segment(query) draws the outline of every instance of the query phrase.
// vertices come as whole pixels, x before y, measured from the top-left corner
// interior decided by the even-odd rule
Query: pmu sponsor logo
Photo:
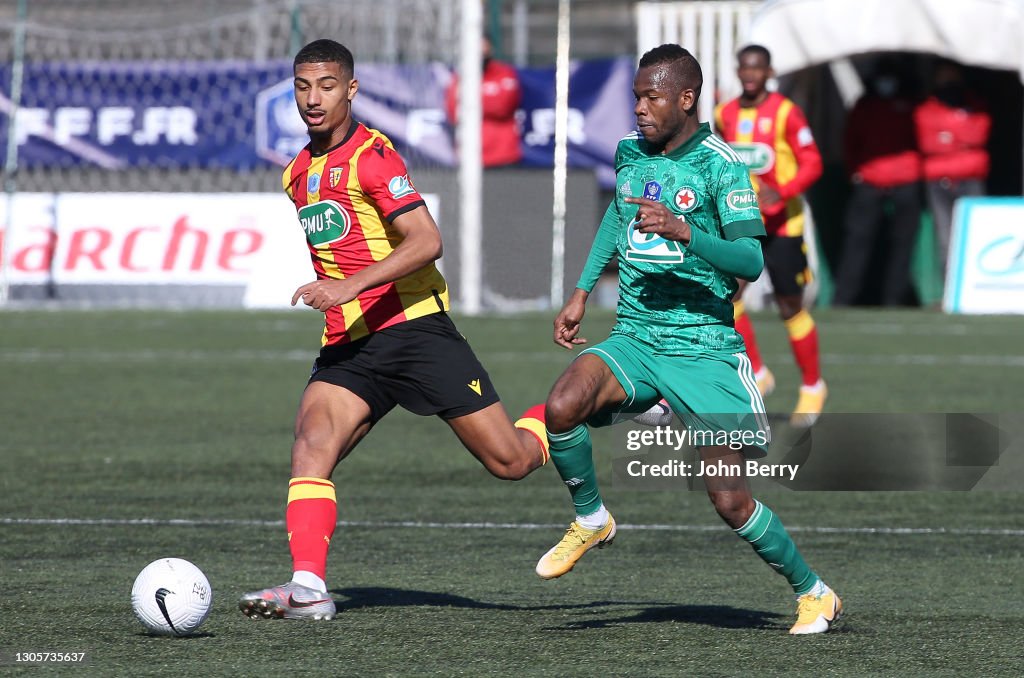
[[[758,209],[757,194],[751,189],[741,189],[730,192],[727,196],[727,205],[732,209],[738,211],[748,209]]]
[[[747,166],[751,173],[758,175],[768,173],[774,166],[776,155],[774,150],[770,145],[758,142],[751,143],[732,143],[730,144]]]
[[[350,216],[336,201],[326,200],[302,207],[298,213],[299,220],[309,243],[315,247],[322,246],[341,240],[349,233],[351,226]]]

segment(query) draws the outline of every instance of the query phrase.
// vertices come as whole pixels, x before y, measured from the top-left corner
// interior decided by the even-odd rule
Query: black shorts
[[[802,237],[768,236],[764,242],[763,249],[765,264],[770,277],[775,294],[783,296],[801,296],[804,286],[810,281],[811,275],[806,256],[806,245]]]
[[[397,404],[418,415],[438,415],[447,420],[475,412],[500,401],[489,376],[447,314],[436,313],[404,322],[378,331],[352,343],[324,346],[314,364],[309,382],[323,381],[351,390],[371,407],[371,423],[375,423]]]

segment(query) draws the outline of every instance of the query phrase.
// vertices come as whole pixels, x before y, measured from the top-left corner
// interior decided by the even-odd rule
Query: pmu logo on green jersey
[[[326,200],[301,207],[298,214],[300,222],[305,232],[308,242],[314,246],[322,246],[342,239],[348,234],[351,227],[350,217],[344,209],[336,202],[332,200]]]
[[[727,205],[732,209],[738,211],[748,209],[758,209],[757,194],[751,189],[738,189],[730,192],[727,196]]]
[[[767,173],[773,168],[775,160],[775,152],[772,147],[764,143],[756,142],[752,143],[732,143],[730,144],[746,165],[751,173],[758,175]]]

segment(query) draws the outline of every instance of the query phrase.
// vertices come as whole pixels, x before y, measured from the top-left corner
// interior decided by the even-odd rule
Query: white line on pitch
[[[83,349],[0,349],[0,362],[29,363],[59,360],[72,360],[105,363],[144,363],[170,360],[192,362],[221,362],[286,361],[311,362],[316,356],[315,350],[207,350],[141,349],[118,351],[110,351]],[[831,365],[874,366],[902,365],[921,366],[1024,367],[1024,356],[999,354],[950,354],[946,355],[924,354],[825,354],[820,357],[823,363]],[[568,363],[572,356],[567,353],[536,351],[499,351],[480,353],[484,361],[519,361]],[[780,354],[767,357],[774,362],[785,362],[791,357]]]
[[[149,518],[129,519],[101,518],[18,518],[6,517],[0,519],[0,525],[39,525],[54,526],[77,525],[104,526],[172,526],[195,527],[239,526],[284,527],[283,520],[220,519],[153,519]],[[1024,536],[1024,529],[913,527],[851,527],[787,526],[787,530],[794,532],[836,534],[924,535]],[[398,528],[441,529],[528,530],[551,529],[564,529],[563,523],[438,522],[410,521],[339,521],[338,527],[361,527],[377,529]],[[618,524],[619,529],[643,531],[698,532],[724,532],[728,529],[723,525],[635,524]]]

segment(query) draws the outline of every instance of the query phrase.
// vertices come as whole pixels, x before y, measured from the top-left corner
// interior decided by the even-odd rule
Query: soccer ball
[[[212,607],[213,593],[208,579],[200,569],[189,561],[177,558],[162,558],[151,563],[142,570],[135,580],[131,594],[133,611],[145,627],[155,634],[180,636],[192,633],[205,621]]]
[[[673,411],[666,401],[662,399],[648,410],[633,417],[633,421],[640,424],[653,427],[668,426],[672,424],[674,415]]]

